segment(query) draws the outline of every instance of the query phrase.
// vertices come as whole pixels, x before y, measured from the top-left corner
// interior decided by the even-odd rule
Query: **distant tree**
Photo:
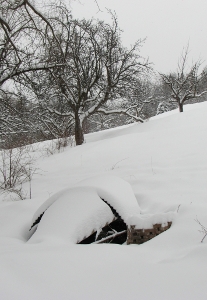
[[[183,112],[183,108],[184,104],[188,101],[202,96],[207,91],[201,90],[201,84],[203,76],[203,72],[199,72],[200,66],[200,62],[196,62],[189,67],[188,64],[188,47],[181,56],[180,62],[178,64],[178,68],[177,72],[167,75],[163,74],[160,74],[163,81],[169,88],[171,92],[171,101],[176,102],[179,108],[179,112]]]
[[[199,83],[200,89],[200,91],[206,91],[207,89],[207,67],[205,66],[203,70],[201,75],[201,79]],[[207,99],[207,93],[203,93],[200,98],[199,100],[202,101],[206,101]]]

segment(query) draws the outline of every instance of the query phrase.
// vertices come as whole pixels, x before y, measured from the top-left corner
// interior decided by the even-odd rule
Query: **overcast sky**
[[[167,72],[176,70],[178,59],[184,47],[189,43],[189,48],[190,52],[189,59],[189,63],[200,59],[204,61],[203,66],[207,65],[207,0],[97,0],[97,1],[102,12],[98,12],[98,8],[94,0],[77,0],[71,3],[72,13],[74,17],[82,17],[89,18],[91,17],[108,20],[105,7],[115,11],[118,18],[120,28],[124,30],[123,35],[123,42],[127,47],[138,39],[147,37],[147,39],[142,49],[141,54],[145,57],[149,57],[149,60],[154,63],[155,69],[160,72]]]

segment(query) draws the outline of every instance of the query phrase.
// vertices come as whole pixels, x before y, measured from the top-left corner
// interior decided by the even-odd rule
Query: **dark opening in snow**
[[[80,244],[101,243],[105,243],[122,244],[126,242],[127,236],[127,227],[126,225],[121,218],[117,218],[116,220],[102,228],[101,232],[100,232],[97,237],[97,232],[95,232],[88,237],[78,243]]]
[[[80,244],[88,244],[96,242],[99,243],[109,243],[122,244],[126,242],[127,236],[127,227],[125,223],[121,217],[115,209],[105,200],[101,198],[102,202],[103,201],[109,206],[113,213],[116,218],[116,220],[102,228],[101,232],[97,235],[97,232],[93,233],[88,237],[78,243]]]

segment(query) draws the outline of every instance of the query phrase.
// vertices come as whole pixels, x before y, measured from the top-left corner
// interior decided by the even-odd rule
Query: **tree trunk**
[[[80,121],[80,119],[77,111],[75,114],[75,137],[76,145],[82,145],[84,141],[84,137],[82,125]]]
[[[179,112],[183,112],[183,103],[178,102]]]

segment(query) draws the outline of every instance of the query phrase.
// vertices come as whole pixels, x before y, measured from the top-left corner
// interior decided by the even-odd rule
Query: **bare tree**
[[[195,63],[188,67],[188,46],[184,51],[184,52],[181,56],[180,62],[178,64],[178,69],[176,73],[172,73],[168,75],[160,74],[162,78],[164,83],[168,86],[171,91],[171,100],[177,103],[180,112],[183,112],[183,107],[186,102],[192,99],[200,97],[207,91],[200,92],[200,83],[202,80],[203,72],[199,72],[200,67],[201,63],[199,61]]]
[[[6,0],[1,0],[0,18],[1,42],[2,47],[0,53],[0,86],[12,78],[21,85],[29,86],[37,97],[40,104],[38,118],[40,123],[44,124],[44,128],[58,132],[55,120],[62,117],[68,122],[67,127],[71,129],[74,125],[76,144],[80,146],[84,141],[84,135],[83,130],[84,122],[94,114],[124,114],[138,121],[143,121],[138,114],[132,114],[132,109],[135,105],[123,109],[109,110],[106,102],[122,98],[133,89],[136,80],[149,64],[140,57],[139,52],[142,43],[141,39],[129,49],[124,48],[121,43],[121,39],[116,17],[112,15],[112,25],[100,21],[72,20],[70,13],[64,5],[51,5],[49,13],[43,14],[37,10],[30,0],[21,0],[13,2]]]
[[[116,17],[112,16],[112,24],[107,24],[101,21],[85,20],[79,21],[70,19],[67,9],[63,8],[61,13],[55,17],[50,21],[55,31],[55,35],[59,42],[52,36],[47,36],[47,56],[50,63],[59,66],[50,70],[44,78],[44,84],[42,76],[32,77],[26,79],[30,86],[34,86],[34,80],[36,86],[42,85],[41,90],[36,90],[35,92],[39,100],[47,109],[52,114],[70,118],[71,125],[74,123],[76,144],[81,145],[84,141],[83,123],[94,114],[124,113],[130,115],[129,110],[125,109],[117,111],[112,111],[108,110],[103,107],[109,100],[112,101],[118,99],[131,90],[136,79],[147,67],[148,63],[141,58],[138,51],[142,43],[141,39],[130,49],[124,48],[121,43],[120,32],[118,26]],[[137,121],[141,121],[141,118],[134,116]]]

